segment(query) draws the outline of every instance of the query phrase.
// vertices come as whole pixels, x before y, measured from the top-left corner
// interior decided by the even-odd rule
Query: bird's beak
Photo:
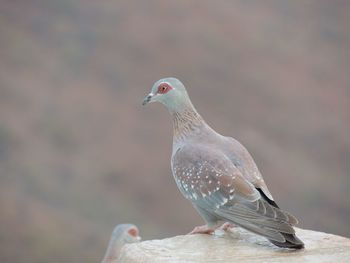
[[[142,105],[145,105],[149,103],[154,95],[153,93],[149,93],[144,99]]]

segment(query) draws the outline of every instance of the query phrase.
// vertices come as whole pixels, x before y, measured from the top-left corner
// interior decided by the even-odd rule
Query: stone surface
[[[233,228],[231,234],[219,233],[212,235],[194,235],[178,236],[161,240],[152,240],[134,244],[128,244],[123,247],[120,256],[120,262],[127,263],[142,263],[177,262],[181,263],[214,262],[270,262],[274,263],[281,262],[308,262],[327,263],[334,262],[341,263],[350,262],[350,239],[330,234],[308,230],[296,229],[298,235],[305,243],[305,250],[295,251],[277,248],[261,237],[257,236],[239,228]]]

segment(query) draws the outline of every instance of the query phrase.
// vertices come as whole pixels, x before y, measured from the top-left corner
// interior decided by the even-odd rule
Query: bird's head
[[[134,243],[140,241],[141,239],[139,235],[139,231],[137,227],[135,225],[131,224],[119,224],[121,225],[117,225],[113,231],[112,235],[112,239],[115,240],[122,242],[123,244],[126,243]]]
[[[179,111],[186,106],[191,105],[186,89],[182,82],[175,78],[169,77],[171,78],[165,78],[161,79],[154,83],[150,93],[145,97],[143,101],[143,106],[151,102],[159,102],[166,106],[170,111]]]
[[[113,262],[118,262],[116,261],[123,246],[127,243],[133,243],[138,242],[141,240],[138,229],[135,225],[129,224],[118,224],[114,229],[112,233],[110,241],[106,252],[104,257],[102,261],[102,263]]]

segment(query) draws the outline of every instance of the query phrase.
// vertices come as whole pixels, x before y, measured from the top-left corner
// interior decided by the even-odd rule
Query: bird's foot
[[[227,231],[232,230],[230,229],[236,227],[234,224],[227,222],[223,224],[219,227],[220,230]]]
[[[203,226],[197,226],[189,233],[188,233],[189,235],[194,234],[212,234],[215,230],[215,228],[211,228],[206,225],[201,225]]]

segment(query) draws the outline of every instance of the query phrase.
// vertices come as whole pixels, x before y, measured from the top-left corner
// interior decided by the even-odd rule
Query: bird
[[[232,226],[240,227],[266,238],[275,245],[282,248],[297,249],[304,249],[304,243],[296,236],[294,226],[299,222],[293,215],[281,209],[274,200],[256,164],[247,149],[238,141],[231,137],[223,136],[210,127],[194,107],[183,83],[176,78],[171,77],[161,79],[155,82],[150,92],[144,99],[142,104],[144,105],[154,102],[159,102],[165,106],[171,114],[173,123],[173,138],[171,160],[171,170],[177,186],[184,197],[190,201],[206,224],[194,228],[191,234],[211,234],[221,226],[226,230]]]
[[[135,225],[131,224],[120,224],[115,227],[113,231],[105,254],[101,262],[102,263],[107,263],[118,262],[118,259],[121,248],[127,243],[135,243],[140,241],[141,239],[138,228]]]

